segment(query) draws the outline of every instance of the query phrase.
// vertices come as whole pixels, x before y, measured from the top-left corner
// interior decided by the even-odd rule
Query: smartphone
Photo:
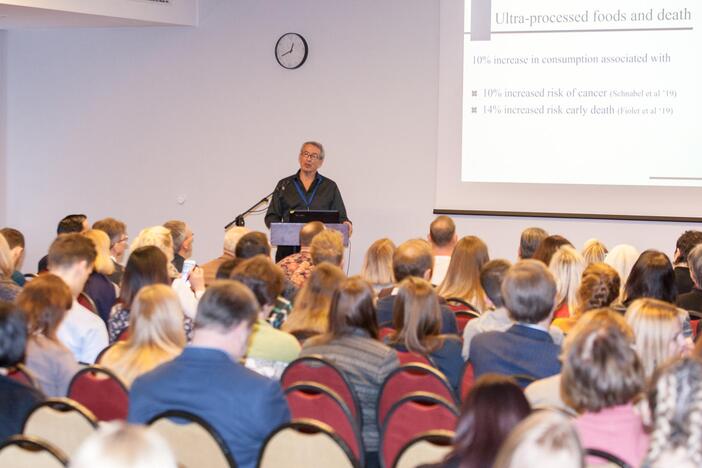
[[[181,275],[187,285],[190,286],[190,282],[188,278],[191,272],[197,264],[197,262],[193,259],[186,259],[183,264]]]

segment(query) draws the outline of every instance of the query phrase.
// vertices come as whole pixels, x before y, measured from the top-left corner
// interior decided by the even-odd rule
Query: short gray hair
[[[163,226],[169,230],[173,239],[174,254],[179,252],[186,237],[187,226],[185,222],[178,220],[171,220],[164,223]]]
[[[225,232],[223,248],[225,252],[235,255],[236,246],[240,238],[251,231],[247,228],[242,226],[234,226],[229,229]]]
[[[308,145],[316,146],[319,150],[319,157],[322,161],[325,157],[325,153],[324,148],[322,144],[316,141],[306,141],[301,145],[300,152],[301,154],[305,146]]]

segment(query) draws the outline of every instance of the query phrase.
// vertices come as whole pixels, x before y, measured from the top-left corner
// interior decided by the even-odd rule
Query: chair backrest
[[[86,438],[92,434],[97,427],[97,420],[90,410],[78,403],[66,398],[51,398],[37,405],[28,415],[24,422],[23,429],[23,435],[37,437],[55,446],[70,458]]]
[[[350,449],[331,427],[317,421],[301,419],[293,421],[278,428],[267,438],[262,447],[259,457],[258,468],[305,468],[317,466],[324,466],[330,468],[360,468],[361,466],[354,458]]]
[[[454,432],[441,430],[424,432],[416,436],[410,440],[400,449],[392,468],[414,468],[417,466],[427,464],[435,464],[444,459],[447,454],[451,452],[453,442]]]
[[[236,463],[233,455],[219,434],[208,422],[194,414],[179,410],[169,410],[157,415],[147,423],[150,427],[166,439],[174,454],[179,466],[186,468],[197,468],[201,467],[216,468],[236,468]]]
[[[380,341],[384,342],[385,338],[392,334],[395,330],[394,328],[390,327],[381,327],[378,332],[378,337]]]
[[[80,292],[76,300],[81,305],[92,312],[97,314],[98,310],[95,303],[91,297],[85,292]]]
[[[426,357],[416,353],[410,352],[406,352],[396,351],[399,360],[401,365],[415,363],[423,364],[428,366],[435,367],[433,363]]]
[[[284,390],[297,382],[315,382],[323,385],[334,391],[346,404],[354,418],[358,421],[360,428],[362,423],[360,403],[350,384],[345,376],[338,367],[331,362],[319,356],[305,356],[292,361],[286,368],[281,376],[280,383]]]
[[[69,384],[67,396],[83,405],[92,411],[99,421],[126,420],[128,411],[129,400],[127,387],[114,373],[103,367],[95,365],[84,368],[76,373]]]
[[[464,310],[459,310],[454,312],[455,314],[458,330],[459,335],[463,336],[463,332],[469,321],[479,317],[479,314],[476,312]]]
[[[480,312],[476,307],[464,300],[460,298],[447,298],[446,302],[450,310],[454,312],[465,311],[475,312],[479,316]]]
[[[693,340],[696,340],[698,334],[698,330],[700,319],[695,319],[690,321],[691,331],[692,329]]]
[[[527,387],[530,384],[536,381],[537,379],[533,376],[525,374],[515,374],[511,375],[511,377],[516,380],[519,386],[523,389]]]
[[[591,448],[587,448],[585,451],[587,456],[597,458],[603,460],[603,464],[612,465],[622,468],[631,468],[633,467],[617,456],[609,452],[603,450]]]
[[[0,444],[0,466],[10,468],[60,468],[68,465],[68,458],[61,450],[49,443],[38,438],[29,436],[16,435],[10,437]]]
[[[345,402],[332,390],[325,386],[312,382],[299,382],[285,389],[285,394],[291,414],[293,419],[312,419],[317,420],[329,426],[346,443],[362,467],[364,453],[360,428]]]
[[[381,428],[380,461],[382,467],[389,468],[393,466],[402,448],[414,438],[427,431],[439,430],[454,431],[458,417],[458,411],[452,402],[433,394],[425,392],[414,392],[405,396],[395,403],[389,411]]]
[[[102,349],[98,354],[95,359],[95,364],[99,365],[101,361],[105,355],[111,348],[117,344],[117,342],[115,342],[111,344]]]
[[[390,408],[405,395],[415,392],[426,392],[434,394],[450,402],[454,403],[456,399],[449,383],[445,376],[439,371],[428,365],[413,363],[403,365],[391,372],[384,381],[379,392],[377,408],[377,415],[378,427],[382,426]]]
[[[8,370],[7,376],[12,379],[34,389],[40,389],[32,373],[28,370],[24,364],[19,363]]]
[[[463,371],[460,386],[461,401],[465,400],[475,382],[474,369],[472,364],[470,361],[466,361]]]

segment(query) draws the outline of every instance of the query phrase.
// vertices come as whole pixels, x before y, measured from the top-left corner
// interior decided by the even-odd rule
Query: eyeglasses
[[[125,244],[128,240],[128,237],[126,236],[121,238],[115,243],[120,243],[125,242]]]
[[[314,153],[310,153],[306,151],[302,151],[300,155],[303,157],[307,158],[311,160],[321,160],[322,158],[320,154]]]

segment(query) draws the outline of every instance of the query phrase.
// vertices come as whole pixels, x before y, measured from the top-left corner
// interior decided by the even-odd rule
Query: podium
[[[270,230],[271,244],[275,246],[299,246],[300,244],[299,234],[301,229],[306,223],[271,223]],[[339,224],[325,224],[325,228],[335,230],[341,232],[343,237],[343,243],[344,247],[348,247],[349,239],[349,225],[341,223]]]

